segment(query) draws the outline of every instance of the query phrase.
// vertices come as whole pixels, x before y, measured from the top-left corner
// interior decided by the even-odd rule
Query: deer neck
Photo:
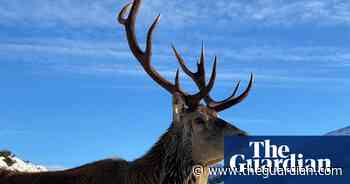
[[[160,183],[168,183],[191,184],[206,184],[207,182],[208,176],[204,174],[203,176],[195,177],[192,172],[192,167],[198,164],[192,158],[191,143],[188,135],[184,135],[176,130],[172,124],[170,128],[163,134],[155,145],[142,157],[136,160],[131,163],[129,175],[128,179],[130,184],[143,183],[147,184]]]

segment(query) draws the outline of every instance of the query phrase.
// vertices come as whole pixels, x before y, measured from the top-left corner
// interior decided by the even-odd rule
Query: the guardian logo
[[[310,158],[304,158],[303,153],[293,153],[288,145],[273,145],[269,139],[262,141],[253,141],[249,142],[249,148],[253,149],[253,155],[249,155],[249,159],[245,154],[237,154],[232,156],[229,164],[232,169],[237,169],[242,172],[245,170],[250,169],[266,168],[275,169],[292,169],[299,169],[303,168],[308,169],[313,169],[314,171],[322,169],[331,168],[332,164],[329,158],[316,159]]]

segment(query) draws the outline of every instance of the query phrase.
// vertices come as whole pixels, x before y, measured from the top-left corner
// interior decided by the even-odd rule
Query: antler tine
[[[234,89],[234,90],[230,96],[224,100],[220,101],[216,101],[214,100],[209,96],[205,97],[204,99],[205,101],[208,105],[208,107],[213,108],[215,108],[215,105],[222,103],[223,103],[228,100],[232,98],[234,98],[234,97],[236,94],[239,88],[241,80],[240,82],[239,80]]]
[[[147,59],[150,63],[151,59],[152,47],[153,33],[157,24],[159,23],[160,19],[160,14],[159,14],[154,21],[151,26],[147,34],[147,39],[146,50],[146,54],[149,58]]]
[[[204,81],[201,83],[203,83],[202,87],[198,89],[200,89],[200,93],[197,94],[197,97],[199,100],[204,99],[208,96],[209,96],[209,93],[213,87],[215,82],[216,76],[216,60],[213,65],[212,70],[211,76],[209,80],[208,85],[205,85],[205,74],[199,76],[200,78],[199,82],[200,81]],[[196,81],[198,80],[194,79],[193,79],[197,85],[198,85]],[[204,70],[204,67],[203,68]],[[201,80],[202,79],[204,80]]]
[[[198,72],[198,77],[202,83],[203,82],[205,85],[205,60],[204,47],[204,43],[202,40],[202,44],[201,51],[199,64],[196,65],[198,65],[197,74]],[[216,63],[215,64],[216,66]]]
[[[254,78],[254,75],[251,73],[249,82],[247,88],[244,90],[242,94],[236,97],[235,96],[235,95],[238,90],[240,82],[238,82],[232,95],[226,99],[222,101],[218,102],[212,101],[207,105],[211,108],[214,109],[219,112],[237,104],[243,101],[248,95],[252,86]]]
[[[250,90],[252,86],[253,80],[253,74],[251,74],[249,83],[247,87],[242,94],[237,97],[235,97],[240,85],[240,80],[237,84],[233,92],[229,97],[224,100],[220,101],[216,101],[211,98],[209,94],[208,95],[204,97],[204,101],[206,102],[208,107],[213,109],[219,112],[230,107],[239,103],[245,99],[247,97]],[[184,60],[177,51],[173,45],[173,48],[174,52],[180,65],[182,69],[196,84],[199,89],[203,89],[205,86],[205,73],[204,60],[205,62],[204,55],[204,48],[202,44],[201,54],[199,63],[197,63],[197,68],[198,66],[197,72],[193,72],[189,69],[187,67]],[[214,62],[213,71],[217,70],[216,69],[217,58],[215,55]]]
[[[192,78],[193,78],[197,77],[195,76],[196,74],[191,71],[191,70],[187,68],[184,60],[181,56],[176,49],[174,45],[172,45],[172,48],[175,55],[178,61],[181,68],[186,74]]]
[[[175,55],[178,61],[181,68],[196,84],[203,93],[206,96],[199,95],[201,99],[203,98],[206,100],[211,97],[208,95],[214,84],[216,77],[216,66],[217,62],[215,58],[214,63],[212,69],[212,73],[209,81],[207,86],[206,87],[205,74],[205,66],[204,61],[205,63],[204,54],[204,48],[202,44],[202,46],[200,60],[200,61],[197,65],[197,72],[192,72],[186,65],[184,60],[178,52],[174,46],[172,46]]]
[[[193,72],[186,66],[185,61],[178,52],[175,47],[176,46],[172,46],[172,48],[177,59],[181,68],[195,83],[200,82],[204,84],[200,86],[204,87],[205,85],[205,73],[204,62],[203,51],[201,55],[200,61],[201,62],[197,63],[197,72]]]
[[[177,69],[175,79],[175,85],[178,90],[180,90],[180,86],[179,77],[179,69]]]
[[[213,103],[215,101],[210,97],[209,93],[205,98],[204,96],[204,100],[207,104],[209,107],[209,104]],[[196,83],[199,88],[202,88],[205,83],[206,82],[202,82],[205,81],[205,75],[203,75],[204,78],[200,80],[199,79]],[[214,56],[214,65],[216,68],[217,60],[217,56]]]
[[[172,94],[179,93],[184,96],[186,102],[189,107],[193,108],[197,106],[201,99],[208,95],[209,91],[212,89],[214,82],[216,73],[214,68],[210,81],[207,86],[204,84],[200,91],[194,95],[190,95],[180,89],[179,78],[179,71],[177,71],[175,79],[175,85],[170,82],[164,78],[155,70],[151,64],[152,54],[152,39],[154,31],[160,19],[160,15],[158,15],[150,27],[147,33],[146,47],[145,51],[142,51],[137,41],[135,30],[135,25],[136,19],[140,6],[142,0],[134,0],[131,9],[127,18],[124,18],[128,9],[131,4],[124,6],[118,16],[118,20],[120,24],[124,25],[129,46],[133,54],[142,66],[148,75],[161,86]],[[181,67],[184,68],[184,62],[180,63]],[[191,74],[189,70],[184,72],[187,74]],[[181,58],[177,53],[177,59]]]
[[[177,91],[176,87],[172,83],[168,81],[164,78],[151,66],[152,48],[152,41],[153,33],[160,19],[159,14],[152,24],[149,29],[147,35],[146,47],[145,52],[141,50],[136,38],[135,27],[136,18],[141,4],[141,0],[134,0],[131,9],[127,18],[124,17],[128,8],[130,4],[126,5],[119,14],[118,19],[120,24],[124,25],[126,31],[128,43],[131,50],[133,54],[137,59],[144,69],[149,76],[154,80],[161,86],[171,93],[173,93]]]
[[[135,33],[135,26],[136,16],[138,12],[140,5],[140,0],[134,0],[134,2],[132,3],[130,3],[123,7],[123,8],[119,14],[118,19],[119,23],[123,25],[125,25],[124,26],[126,30],[127,38],[129,45],[130,49],[137,59],[144,59],[141,57],[145,54],[143,52],[138,45]],[[125,19],[124,16],[125,16],[130,5],[132,5],[128,16]]]
[[[132,3],[129,3],[123,7],[118,16],[118,19],[119,23],[125,25],[127,20],[124,18],[124,17],[126,13],[126,12]]]

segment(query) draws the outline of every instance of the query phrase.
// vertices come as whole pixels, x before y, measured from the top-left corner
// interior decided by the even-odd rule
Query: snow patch
[[[24,172],[39,172],[48,171],[46,170],[48,169],[43,166],[34,164],[27,161],[24,161],[18,158],[12,153],[10,151],[2,150],[4,151],[0,151],[0,169],[4,169],[13,171]]]

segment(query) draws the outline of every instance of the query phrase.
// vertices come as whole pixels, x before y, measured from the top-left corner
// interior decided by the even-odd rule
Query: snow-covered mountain
[[[0,150],[0,168],[14,171],[27,172],[38,172],[47,171],[47,170],[44,166],[38,165],[36,165],[27,161],[24,161],[18,158],[13,154],[9,151],[5,150]]]
[[[344,136],[350,136],[350,126],[347,127],[333,131],[330,132],[325,135],[329,135]]]

